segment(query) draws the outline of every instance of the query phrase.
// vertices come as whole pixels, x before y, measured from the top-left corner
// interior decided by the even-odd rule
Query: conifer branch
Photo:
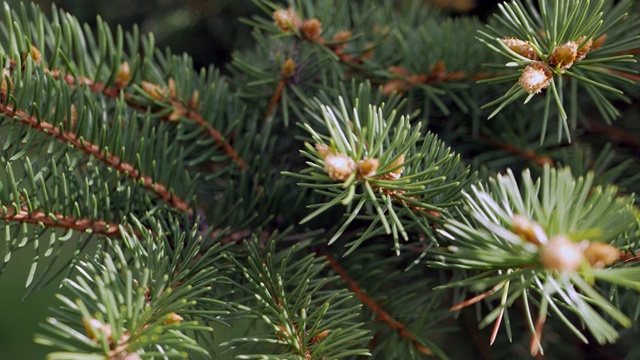
[[[227,155],[240,166],[242,170],[248,169],[248,165],[242,156],[240,156],[233,146],[230,143],[221,133],[218,129],[214,128],[211,124],[204,119],[201,114],[190,108],[187,109],[178,99],[172,99],[172,105],[178,113],[184,114],[185,117],[195,122],[199,126],[204,129],[210,138],[213,138],[220,148],[222,148]]]
[[[608,126],[599,122],[592,120],[587,124],[586,130],[592,133],[605,136],[616,142],[633,148],[640,152],[640,141],[634,136],[630,133],[614,126]]]
[[[276,88],[269,102],[264,119],[265,122],[271,119],[276,109],[278,103],[281,99],[283,91],[289,80],[294,74],[296,70],[296,64],[292,58],[288,58],[283,64],[281,68],[280,75]]]
[[[133,180],[141,183],[147,188],[166,201],[179,211],[191,214],[192,212],[187,202],[171,191],[165,185],[155,182],[150,176],[143,173],[133,165],[129,163],[121,161],[119,157],[109,152],[101,150],[99,146],[82,139],[77,138],[76,134],[69,131],[65,132],[56,127],[52,124],[42,119],[38,119],[22,110],[16,110],[10,105],[1,102],[0,107],[0,113],[10,118],[16,118],[23,123],[47,135],[69,144],[100,161],[119,172],[125,174]]]
[[[77,75],[75,76],[61,71],[57,69],[46,69],[46,72],[50,74],[54,79],[62,79],[69,85],[73,87],[85,86],[90,89],[94,93],[101,93],[111,98],[117,98],[122,90],[119,86],[108,87],[104,84],[99,82],[95,82],[89,78]]]
[[[121,236],[119,224],[115,223],[110,223],[100,220],[80,219],[60,214],[48,214],[40,210],[31,211],[24,209],[17,210],[13,207],[6,208],[2,206],[5,210],[1,216],[6,221],[13,221],[21,223],[34,224],[41,224],[49,228],[59,228],[77,231],[78,232],[88,232],[110,236],[119,237]]]
[[[524,160],[532,163],[538,166],[542,167],[546,165],[553,167],[554,163],[553,159],[548,156],[544,155],[537,154],[535,150],[531,149],[523,149],[509,143],[500,141],[494,138],[481,134],[478,137],[482,140],[487,142],[495,148],[503,150],[509,153],[520,157]]]
[[[434,354],[428,346],[424,345],[408,330],[406,325],[396,320],[379,304],[372,298],[366,294],[365,290],[361,287],[337,261],[330,253],[324,253],[324,255],[328,261],[331,268],[347,283],[349,288],[360,300],[366,307],[376,315],[376,319],[385,323],[390,329],[399,333],[399,335],[409,340],[416,350],[422,354],[429,355]]]
[[[214,140],[223,151],[244,170],[249,166],[224,136],[208,122],[192,107],[186,107],[181,100],[174,97],[162,96],[157,91],[162,88],[155,84],[150,85],[156,90],[150,94],[160,101],[168,101],[174,110],[170,113],[162,116],[162,119],[166,121],[176,121],[173,117],[182,116],[192,121],[205,131],[203,132]],[[118,83],[114,86],[108,87],[104,84],[99,82],[95,82],[88,78],[80,76],[75,77],[70,74],[63,73],[55,69],[47,71],[56,79],[63,78],[70,86],[74,86],[82,85],[86,86],[95,93],[101,93],[112,98],[117,98],[122,90],[122,86]],[[125,94],[125,100],[129,106],[131,106],[143,109],[145,108],[131,101],[130,94]],[[79,81],[76,85],[76,77]]]

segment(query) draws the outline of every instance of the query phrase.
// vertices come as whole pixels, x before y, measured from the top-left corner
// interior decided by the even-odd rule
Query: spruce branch
[[[159,112],[159,119],[174,122],[180,119],[193,123],[202,130],[200,136],[211,138],[234,161],[243,169],[247,168],[247,164],[221,132],[213,124],[215,120],[207,120],[213,113],[202,114],[203,99],[212,100],[219,95],[219,88],[224,86],[215,72],[210,77],[205,70],[194,76],[191,65],[179,57],[167,54],[166,58],[152,59],[160,56],[155,50],[152,36],[142,37],[137,28],[125,37],[129,52],[124,52],[125,38],[122,29],[118,27],[115,36],[103,19],[98,19],[98,37],[89,28],[81,26],[73,16],[63,22],[67,15],[53,6],[51,20],[44,16],[33,3],[29,8],[23,6],[18,12],[5,7],[5,18],[16,25],[8,29],[2,43],[7,45],[3,52],[10,58],[10,68],[25,68],[19,64],[29,58],[40,65],[56,79],[62,79],[74,88],[82,86],[97,94],[102,94],[117,101],[123,92],[126,105],[134,110],[146,111],[149,107]],[[143,80],[146,73],[167,81],[169,85],[162,86]],[[47,29],[48,32],[32,31],[27,24],[22,24],[24,19],[31,19],[39,30]],[[74,47],[79,43],[86,47],[84,54]],[[75,55],[60,61],[60,53]],[[182,80],[180,89],[176,88],[174,78]],[[155,67],[154,62],[161,62],[165,69]],[[21,34],[27,34],[26,42],[20,38]],[[143,89],[145,83],[151,95]],[[183,99],[184,94],[188,94],[189,99]],[[181,91],[188,87],[191,92]],[[141,43],[144,47],[143,51],[139,48]]]
[[[133,165],[122,160],[117,156],[82,138],[78,138],[76,134],[70,131],[64,131],[43,119],[39,119],[22,110],[15,110],[13,106],[0,104],[0,114],[7,117],[15,119],[46,135],[68,144],[100,161],[119,172],[128,176],[133,180],[140,183],[145,187],[154,192],[161,198],[169,203],[180,212],[192,213],[192,211],[186,201],[182,199],[171,191],[163,184],[155,182],[150,176],[143,173]]]
[[[278,346],[272,354],[243,354],[240,358],[253,359],[308,359],[312,360],[328,358],[337,359],[353,356],[367,356],[371,355],[362,346],[369,338],[369,331],[361,329],[363,324],[353,322],[360,312],[360,306],[351,304],[350,299],[353,295],[343,290],[330,288],[326,285],[330,279],[319,277],[326,264],[323,259],[311,254],[299,258],[298,253],[310,244],[304,241],[279,252],[276,248],[276,242],[272,237],[262,250],[256,239],[246,244],[249,249],[249,256],[246,260],[234,257],[230,259],[244,275],[244,281],[235,282],[235,287],[247,297],[243,303],[237,303],[234,316],[259,319],[266,325],[268,334],[239,338],[220,344],[224,347],[235,347],[249,343],[266,343]]]
[[[536,323],[529,317],[529,324],[532,334],[532,354],[536,354],[541,347],[539,339],[548,311],[558,317],[581,339],[586,340],[577,327],[566,318],[565,311],[574,313],[580,318],[599,343],[614,342],[618,332],[593,308],[598,308],[624,327],[632,325],[630,319],[613,305],[594,288],[595,281],[613,284],[640,290],[636,268],[620,261],[622,252],[629,243],[627,239],[637,222],[632,198],[618,197],[616,188],[592,188],[593,174],[574,179],[568,169],[555,170],[545,167],[541,178],[534,181],[528,171],[524,172],[520,188],[512,172],[491,179],[488,187],[474,187],[471,193],[465,195],[465,206],[470,212],[474,222],[447,220],[441,233],[449,242],[449,246],[440,250],[431,250],[432,259],[429,263],[435,267],[476,270],[481,272],[468,279],[460,280],[443,287],[469,286],[471,280],[481,288],[490,289],[482,295],[461,303],[454,310],[500,293],[500,305],[487,315],[479,325],[484,326],[495,320],[496,328],[507,310],[520,298],[527,314],[532,317],[532,304],[538,304],[539,314]]]
[[[0,210],[1,215],[6,222],[13,222],[42,225],[48,228],[59,228],[69,230],[73,230],[82,233],[91,233],[117,237],[121,236],[119,225],[115,223],[107,223],[101,220],[79,219],[59,214],[46,213],[40,210],[31,210],[24,208],[17,211],[13,208],[7,208],[3,206],[4,209]]]
[[[391,315],[361,287],[356,280],[351,277],[345,268],[344,269],[330,253],[324,253],[332,269],[348,284],[349,290],[355,294],[363,305],[367,307],[375,316],[375,319],[384,323],[391,330],[398,333],[402,337],[408,340],[418,353],[425,355],[434,355],[433,350],[421,340],[419,340],[413,332],[409,329],[407,325],[397,320]],[[438,355],[442,355],[441,350],[438,350]]]
[[[220,148],[243,169],[247,169],[248,165],[221,132],[217,129],[197,111],[201,104],[199,100],[199,91],[195,90],[192,94],[191,99],[187,102],[177,95],[174,78],[169,78],[169,86],[163,87],[154,83],[142,81],[140,86],[138,90],[152,102],[139,102],[140,96],[135,97],[130,93],[124,93],[125,102],[133,108],[143,110],[158,104],[170,111],[158,111],[162,120],[170,122],[175,122],[181,119],[187,119],[193,122],[204,131],[204,134],[213,139]],[[130,83],[132,71],[128,62],[123,62],[119,68],[115,86],[107,87],[105,83],[95,82],[88,78],[63,73],[59,70],[48,70],[52,77],[64,79],[70,86],[86,86],[94,92],[103,94],[116,100],[127,86],[138,88]]]
[[[36,342],[63,350],[49,354],[48,359],[90,358],[97,357],[108,359],[151,359],[159,356],[171,358],[190,358],[190,354],[208,354],[193,338],[194,333],[212,331],[209,327],[200,325],[196,319],[188,320],[198,302],[209,302],[203,295],[210,290],[213,283],[219,280],[215,268],[211,266],[211,259],[216,257],[217,250],[210,248],[207,254],[210,258],[205,262],[197,258],[199,238],[195,227],[185,232],[173,223],[173,231],[162,233],[159,226],[154,227],[161,232],[153,234],[134,221],[135,226],[129,229],[121,228],[124,243],[108,241],[108,250],[98,257],[85,259],[77,265],[78,275],[63,282],[63,286],[69,290],[70,295],[57,295],[62,305],[43,326],[46,333],[36,335]],[[149,266],[149,260],[158,258],[166,260]],[[188,263],[193,272],[182,271]],[[133,261],[125,251],[135,254]]]
[[[503,66],[513,74],[486,80],[486,84],[514,80],[513,68],[522,72],[517,83],[502,97],[485,105],[491,107],[497,106],[489,117],[493,117],[509,103],[526,96],[525,103],[546,89],[545,112],[542,121],[546,124],[549,120],[551,106],[557,108],[559,120],[565,124],[557,133],[558,142],[564,133],[570,140],[565,103],[570,102],[573,109],[577,108],[576,96],[565,96],[565,83],[576,82],[585,88],[604,117],[609,122],[619,115],[610,98],[626,100],[622,92],[615,84],[634,83],[626,74],[633,76],[634,71],[618,64],[636,62],[629,52],[640,47],[640,38],[637,31],[639,18],[633,15],[627,16],[625,12],[631,1],[623,1],[615,5],[601,1],[586,1],[564,0],[558,1],[540,0],[536,9],[532,1],[528,1],[525,7],[521,1],[517,0],[499,5],[501,13],[485,31],[479,31],[478,39],[495,51],[511,60]],[[541,141],[545,140],[542,132]]]
[[[48,18],[35,4],[4,8],[0,32],[0,232],[4,233],[0,272],[17,251],[31,251],[33,260],[27,276],[27,294],[64,272],[63,291],[35,342],[56,348],[49,359],[133,359],[234,357],[246,359],[402,359],[459,357],[467,346],[452,347],[472,320],[455,318],[455,312],[477,306],[479,328],[494,326],[485,347],[479,331],[472,331],[476,350],[504,359],[520,351],[505,342],[524,338],[514,330],[528,327],[531,354],[584,350],[570,341],[555,342],[569,332],[582,342],[619,343],[638,334],[640,225],[633,194],[640,176],[630,137],[589,125],[597,108],[606,122],[620,114],[633,121],[637,94],[636,56],[640,45],[636,4],[628,0],[609,4],[602,0],[522,0],[501,5],[501,13],[483,31],[481,21],[432,10],[424,1],[254,1],[265,15],[242,21],[253,26],[255,48],[235,53],[227,77],[212,68],[195,71],[191,57],[158,50],[153,35],[141,36],[136,26],[129,34],[98,19],[94,29],[55,7]],[[527,104],[514,104],[527,95],[520,81],[532,91],[547,86],[544,101],[530,93]],[[493,120],[486,122],[480,104],[496,98]],[[548,140],[555,133],[571,135],[572,144]],[[488,181],[478,183],[467,158]],[[504,55],[510,63],[482,68]],[[69,256],[59,273],[53,266]],[[528,167],[520,179],[512,174]],[[478,79],[494,86],[476,85]]]
[[[350,247],[349,252],[353,251],[367,238],[377,234],[373,229],[379,222],[386,234],[392,234],[396,252],[400,251],[399,237],[409,240],[409,230],[401,219],[406,218],[413,220],[413,226],[433,239],[432,223],[438,224],[445,209],[456,205],[459,192],[474,179],[460,163],[460,159],[432,134],[422,135],[419,124],[413,129],[407,116],[396,121],[395,110],[385,117],[383,109],[369,105],[367,109],[356,100],[352,113],[347,108],[344,99],[340,98],[339,105],[334,107],[317,102],[316,109],[311,114],[323,128],[324,135],[315,129],[318,125],[304,124],[305,129],[310,133],[315,145],[305,143],[306,150],[301,153],[309,159],[308,168],[299,173],[285,172],[285,174],[304,180],[299,185],[313,189],[329,198],[328,202],[311,206],[316,209],[300,222],[304,223],[339,204],[348,206],[347,218],[331,238],[329,244],[337,240],[358,216],[371,221],[371,226]]]

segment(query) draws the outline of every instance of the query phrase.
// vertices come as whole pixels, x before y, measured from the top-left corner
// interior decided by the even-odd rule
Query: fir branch
[[[391,330],[396,331],[403,337],[409,340],[416,350],[420,353],[426,355],[432,355],[433,353],[429,347],[423,344],[408,330],[406,325],[394,319],[390,314],[385,311],[383,307],[370,297],[366,293],[360,286],[357,281],[350,277],[348,273],[337,261],[330,253],[324,253],[324,255],[327,259],[331,268],[348,284],[348,288],[355,294],[366,307],[376,315],[376,319],[385,323]]]
[[[44,134],[55,138],[63,142],[71,145],[77,149],[93,157],[119,172],[125,174],[133,180],[140,183],[181,212],[192,213],[188,203],[172,192],[165,185],[155,182],[150,176],[143,173],[131,164],[122,161],[116,156],[109,152],[103,150],[97,145],[82,139],[77,138],[76,134],[69,131],[64,131],[43,119],[39,119],[35,116],[31,115],[24,111],[19,109],[14,109],[13,106],[5,103],[0,103],[0,113],[10,118],[14,118]]]
[[[172,99],[172,105],[178,113],[182,114],[187,118],[195,122],[200,127],[205,130],[209,137],[214,139],[220,148],[221,147],[228,156],[239,165],[242,170],[248,169],[248,165],[244,158],[238,154],[238,153],[228,140],[222,135],[222,133],[202,117],[202,115],[191,108],[186,108],[182,103],[182,102],[176,99]]]
[[[502,97],[483,106],[485,107],[498,106],[488,118],[492,117],[517,98],[527,95],[525,104],[544,90],[552,92],[545,99],[545,113],[542,121],[547,124],[549,117],[548,108],[555,104],[563,126],[558,129],[558,142],[564,133],[569,136],[565,103],[570,101],[575,112],[577,99],[575,93],[565,99],[563,77],[571,78],[586,89],[606,120],[610,121],[619,115],[609,97],[625,99],[622,91],[611,82],[634,82],[634,71],[617,65],[617,63],[635,63],[633,53],[640,43],[640,38],[637,34],[640,17],[624,14],[631,4],[628,0],[615,4],[603,1],[583,2],[568,0],[539,0],[539,11],[530,2],[526,8],[520,0],[500,4],[501,15],[495,18],[495,24],[488,25],[489,32],[480,31],[479,40],[495,51],[510,59],[503,67],[507,69],[520,68],[521,75],[517,83]],[[513,80],[510,76],[484,81],[491,83]],[[544,139],[544,131],[541,135],[541,143]],[[613,32],[610,37],[605,31]],[[603,46],[606,38],[607,45]]]
[[[318,360],[326,358],[338,359],[356,355],[370,356],[368,350],[357,347],[369,339],[369,331],[361,330],[363,323],[352,323],[351,319],[360,315],[360,307],[347,301],[353,296],[344,289],[331,289],[326,286],[326,278],[318,276],[327,264],[323,258],[310,253],[303,257],[298,258],[296,253],[310,245],[308,241],[300,242],[281,251],[275,249],[276,240],[272,238],[263,250],[257,240],[245,243],[248,253],[246,258],[229,257],[244,276],[244,281],[235,283],[236,291],[247,295],[242,304],[237,304],[235,317],[260,318],[271,334],[245,337],[226,342],[220,345],[224,347],[232,345],[259,342],[281,345],[279,355],[245,354],[238,356],[243,358],[300,359]]]

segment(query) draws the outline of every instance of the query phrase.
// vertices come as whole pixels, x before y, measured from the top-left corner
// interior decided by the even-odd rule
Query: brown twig
[[[288,58],[283,64],[281,68],[280,74],[280,78],[277,85],[273,95],[270,101],[265,114],[264,121],[268,121],[272,116],[275,111],[276,107],[282,96],[283,91],[290,78],[295,74],[296,68],[296,64],[292,58]]]
[[[398,332],[403,337],[407,338],[417,350],[419,352],[426,355],[432,355],[432,350],[428,347],[420,343],[416,337],[408,330],[406,325],[396,320],[379,305],[375,300],[370,297],[348,273],[343,267],[338,264],[334,257],[327,253],[324,254],[333,270],[337,272],[344,281],[347,282],[349,288],[360,300],[367,307],[375,314],[377,319],[387,324],[389,328]]]
[[[171,98],[166,97],[176,112],[163,116],[164,121],[171,121],[170,117],[177,113],[191,120],[203,129],[207,135],[213,139],[228,155],[234,161],[244,170],[249,167],[246,162],[237,152],[224,137],[219,130],[215,128],[208,122],[194,109],[185,107],[179,99]],[[95,93],[101,93],[112,98],[117,98],[122,90],[121,86],[107,87],[102,83],[97,83],[85,77],[75,77],[69,74],[62,73],[58,70],[49,70],[49,73],[56,79],[64,79],[70,86],[85,85]],[[125,95],[125,99],[130,106],[138,106],[131,101],[130,97]],[[163,98],[158,100],[165,100]]]
[[[482,293],[471,298],[458,303],[452,306],[449,310],[452,311],[456,311],[476,303],[492,295],[498,291],[501,287],[501,283],[500,286],[496,286]]]
[[[634,148],[640,152],[640,141],[629,132],[620,129],[615,127],[606,125],[595,121],[590,121],[586,129],[590,132],[605,136],[618,143]]]
[[[132,179],[141,183],[177,209],[182,212],[193,213],[187,202],[171,192],[164,184],[157,183],[149,176],[137,169],[131,164],[123,161],[117,156],[103,150],[97,145],[82,139],[78,139],[75,133],[69,132],[63,132],[58,128],[52,124],[41,119],[38,119],[21,110],[16,110],[10,105],[0,104],[0,113],[4,113],[8,118],[16,118],[23,123],[43,133],[53,137],[71,145],[89,155],[97,159],[121,173],[126,174]]]
[[[104,221],[95,221],[88,219],[78,219],[58,214],[47,214],[39,210],[29,212],[27,209],[16,210],[12,207],[8,207],[2,216],[5,221],[14,221],[22,223],[37,224],[43,224],[48,227],[68,229],[74,230],[80,232],[85,232],[90,231],[94,233],[102,234],[108,236],[115,236],[120,237],[121,233],[118,224],[114,223],[108,223]]]
[[[218,146],[224,150],[230,158],[236,162],[243,170],[247,169],[248,165],[244,159],[239,155],[235,149],[224,137],[221,133],[202,117],[202,115],[192,109],[188,109],[179,101],[175,99],[171,99],[173,107],[180,113],[184,114],[185,117],[190,119],[206,131],[209,136],[214,139]]]
[[[275,111],[277,105],[281,98],[286,82],[286,78],[283,75],[278,82],[277,86],[269,103],[264,119],[266,121],[271,118],[271,117]]]
[[[531,162],[541,167],[545,165],[554,166],[554,162],[552,158],[548,156],[544,155],[540,155],[536,153],[533,149],[529,149],[525,150],[517,147],[509,143],[505,143],[489,137],[480,133],[476,138],[480,139],[495,148],[500,149],[517,156],[529,162]]]

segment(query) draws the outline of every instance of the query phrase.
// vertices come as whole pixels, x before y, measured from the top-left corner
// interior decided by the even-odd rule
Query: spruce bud
[[[296,65],[293,59],[292,58],[288,58],[283,64],[281,70],[281,74],[284,78],[288,78],[292,77],[295,73]]]
[[[553,74],[547,64],[540,62],[535,62],[526,66],[519,80],[520,85],[528,94],[540,93],[542,90],[547,88],[550,84]]]
[[[157,84],[146,81],[141,81],[140,85],[141,85],[142,89],[150,96],[156,99],[161,101],[165,99],[168,95],[166,89],[164,89],[158,85]]]
[[[539,60],[539,59],[533,48],[529,42],[525,41],[515,38],[506,38],[501,40],[509,49],[522,56],[529,59],[534,60]]]
[[[524,237],[527,241],[532,243],[538,246],[542,246],[548,242],[547,236],[542,226],[535,222],[522,215],[516,214],[512,218],[512,231],[519,236]]]
[[[4,96],[8,95],[9,88],[13,88],[13,84],[11,79],[9,70],[5,69],[3,69],[0,89],[0,94]]]
[[[301,31],[304,37],[308,40],[313,40],[317,39],[322,31],[322,27],[320,22],[317,18],[313,18],[307,20],[302,24]]]
[[[394,160],[394,161],[389,167],[393,169],[393,170],[383,175],[383,179],[390,180],[396,180],[400,178],[402,174],[404,169],[403,165],[405,160],[405,155],[403,154],[399,156]]]
[[[115,83],[117,87],[121,88],[126,86],[129,82],[131,78],[131,72],[129,63],[126,61],[121,64],[119,68],[115,79]]]
[[[590,265],[595,268],[603,268],[612,264],[617,261],[620,257],[620,251],[615,247],[609,244],[598,242],[589,242],[589,243],[585,250],[584,249],[584,254]]]
[[[568,238],[564,236],[559,236],[550,240],[550,242],[541,249],[540,257],[540,261],[545,268],[551,270],[555,270],[561,273],[564,273],[578,270],[583,260],[583,253],[579,246]]]
[[[333,37],[333,41],[339,44],[333,45],[334,51],[338,52],[339,53],[343,52],[347,47],[348,46],[347,42],[352,39],[352,32],[348,30],[343,30],[345,31],[340,31],[336,33]]]
[[[291,6],[287,9],[279,9],[274,12],[273,17],[275,24],[284,32],[290,32],[294,29],[298,29],[301,25],[301,21]]]
[[[181,321],[185,320],[181,316],[174,312],[170,312],[166,317],[164,324],[167,325],[183,322]]]
[[[309,344],[313,344],[319,342],[323,340],[330,334],[331,330],[325,330],[321,332],[309,339]]]
[[[356,168],[356,164],[354,160],[350,157],[346,155],[342,154],[329,154],[324,158],[325,164],[325,171],[332,179],[340,181],[344,181],[354,172]]]
[[[576,60],[578,53],[578,47],[576,43],[572,41],[563,44],[558,46],[554,49],[551,57],[549,60],[550,65],[564,70],[570,68],[571,66]]]
[[[24,58],[25,60],[30,55],[35,63],[38,64],[41,62],[42,57],[41,53],[38,48],[32,45],[31,44],[30,50],[26,52],[25,51]]]
[[[315,146],[315,148],[318,152],[321,158],[324,159],[331,153],[329,146],[325,144],[316,143]]]
[[[359,161],[358,164],[358,172],[360,176],[367,177],[371,177],[375,175],[379,165],[379,163],[378,159],[374,158],[367,158],[369,159],[364,159]]]
[[[586,56],[586,55],[591,49],[593,44],[593,40],[592,39],[588,39],[577,51],[576,59],[575,62],[583,60]],[[583,36],[576,41],[577,44],[582,44],[585,40],[585,36]]]

